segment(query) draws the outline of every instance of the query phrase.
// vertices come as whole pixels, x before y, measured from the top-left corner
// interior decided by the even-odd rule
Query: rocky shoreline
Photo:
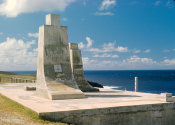
[[[88,81],[89,84],[93,87],[104,88],[103,85],[100,84],[95,82]]]

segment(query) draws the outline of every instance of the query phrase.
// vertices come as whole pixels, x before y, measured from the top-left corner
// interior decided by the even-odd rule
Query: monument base
[[[163,97],[159,94],[142,93],[117,90],[107,89],[100,89],[100,92],[94,92],[84,93],[87,98],[81,99],[57,100],[52,101],[34,96],[33,95],[35,91],[26,91],[23,86],[35,86],[35,83],[20,83],[10,84],[6,83],[6,84],[0,83],[0,93],[9,98],[38,113],[39,117],[45,120],[57,121],[67,123],[72,123],[78,125],[126,125],[175,125],[175,121],[174,117],[175,113],[175,102],[170,102],[162,101]]]
[[[85,98],[84,94],[78,89],[72,88],[63,84],[59,83],[50,83],[52,84],[47,84],[47,87],[43,88],[41,87],[37,87],[35,94],[35,96],[36,96],[52,100],[58,100],[73,99],[78,99]]]

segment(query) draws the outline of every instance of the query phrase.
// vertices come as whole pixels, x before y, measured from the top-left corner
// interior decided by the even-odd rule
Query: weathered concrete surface
[[[74,123],[77,125],[175,125],[175,103],[169,102],[161,101],[163,97],[159,94],[153,94],[134,92],[116,90],[106,89],[100,89],[100,92],[94,92],[84,93],[87,98],[81,99],[57,100],[49,100],[33,96],[34,92],[32,91],[25,91],[23,86],[28,86],[30,83],[18,83],[20,84],[14,83],[16,84],[0,84],[0,93],[17,102],[37,112],[41,118],[44,118],[52,120],[66,122],[70,123]],[[32,83],[29,85],[34,86],[35,84]]]
[[[77,84],[78,84],[79,87],[81,91],[86,92],[99,91],[99,89],[93,87],[89,84],[85,78],[83,70],[83,65],[81,53],[81,50],[78,49],[78,44],[74,43],[69,43],[70,57],[71,65],[73,74]]]
[[[60,20],[58,15],[50,14],[46,16],[46,25],[40,27],[39,30],[38,51],[37,75],[37,78],[36,95],[41,97],[46,98],[53,100],[66,99],[80,98],[84,98],[84,94],[80,91],[73,77],[70,61],[70,57],[68,41],[68,36],[67,27],[60,26]]]
[[[46,25],[49,25],[60,26],[60,19],[59,15],[53,14],[50,14],[46,15]]]

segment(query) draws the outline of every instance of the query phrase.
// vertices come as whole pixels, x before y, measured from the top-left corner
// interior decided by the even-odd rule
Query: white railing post
[[[138,92],[138,77],[135,77],[135,92]]]

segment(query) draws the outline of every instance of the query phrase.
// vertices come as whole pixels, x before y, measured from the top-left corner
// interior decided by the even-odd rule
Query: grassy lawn
[[[11,100],[0,94],[0,124],[5,125],[25,125],[23,124],[28,125],[28,124],[32,125],[30,124],[37,125],[67,125],[67,124],[55,122],[45,121],[39,118],[37,113],[36,113],[29,109],[19,104],[18,103]]]
[[[17,78],[25,79],[30,80],[36,80],[36,75],[34,74],[26,75],[22,75],[10,74],[6,74],[0,73],[0,83],[11,83],[11,79],[12,77]]]

